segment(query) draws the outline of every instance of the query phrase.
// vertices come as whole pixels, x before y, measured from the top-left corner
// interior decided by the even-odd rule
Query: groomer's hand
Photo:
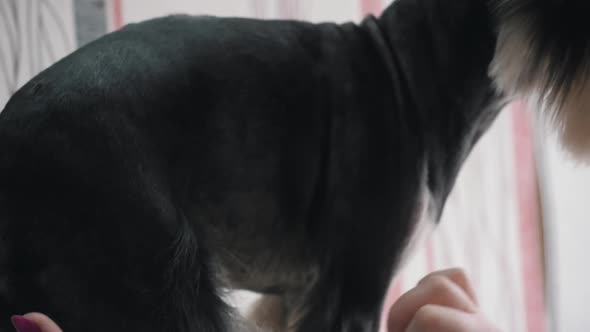
[[[415,288],[406,293],[392,306],[388,319],[388,332],[500,332],[498,328],[489,322],[479,310],[477,298],[469,281],[463,270],[457,269],[451,269],[433,273],[421,280]],[[49,317],[39,313],[30,313],[23,316],[13,316],[12,321],[18,332],[63,332]]]
[[[391,308],[388,319],[388,332],[501,332],[498,328],[489,322],[479,310],[478,303],[475,293],[464,271],[460,269],[451,269],[432,273],[421,280],[415,288],[401,296]]]
[[[62,330],[50,319],[46,316],[42,314],[38,313],[29,313],[22,316],[13,316],[11,319],[13,324],[15,328],[18,332],[62,332]]]

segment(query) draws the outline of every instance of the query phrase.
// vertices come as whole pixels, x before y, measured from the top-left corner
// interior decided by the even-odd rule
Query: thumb
[[[45,315],[40,313],[29,313],[22,316],[13,316],[11,320],[14,326],[18,332],[62,332],[61,328],[60,328],[49,318]]]

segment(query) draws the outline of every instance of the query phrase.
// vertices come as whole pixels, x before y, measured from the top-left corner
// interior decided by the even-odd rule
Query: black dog
[[[418,220],[436,223],[464,159],[508,99],[515,96],[534,96],[558,118],[565,143],[581,156],[590,148],[588,64],[590,45],[587,16],[590,1],[554,0],[398,0],[380,18],[368,17],[360,26],[226,18],[174,16],[127,26],[77,51],[35,77],[11,98],[0,119],[0,330],[9,331],[8,315],[38,310],[54,318],[67,331],[149,331],[212,332],[250,330],[221,299],[223,288],[247,289],[279,297],[283,315],[259,324],[279,324],[284,331],[312,332],[377,331],[383,296]]]

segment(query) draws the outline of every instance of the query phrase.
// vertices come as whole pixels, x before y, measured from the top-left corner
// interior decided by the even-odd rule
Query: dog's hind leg
[[[0,318],[0,331],[11,331],[9,315],[36,311],[45,313],[52,318],[66,331],[108,331],[115,332],[132,331],[155,332],[234,332],[253,331],[245,328],[233,329],[232,313],[219,296],[214,276],[210,271],[205,250],[199,246],[194,234],[186,225],[178,224],[176,232],[171,232],[164,222],[155,218],[149,209],[131,207],[128,202],[82,195],[87,199],[74,201],[71,197],[46,196],[41,193],[44,203],[32,194],[24,201],[16,192],[2,211],[0,218]],[[34,201],[37,209],[23,209]],[[103,202],[99,208],[91,208],[97,201]]]

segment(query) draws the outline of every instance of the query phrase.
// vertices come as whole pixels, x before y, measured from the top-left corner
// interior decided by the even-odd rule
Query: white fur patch
[[[537,51],[531,40],[532,36],[530,32],[533,28],[525,17],[520,16],[504,23],[499,32],[495,57],[490,67],[490,74],[495,80],[497,87],[511,98],[524,98],[529,106],[540,113],[544,121],[557,131],[562,146],[577,159],[584,162],[590,162],[590,70],[582,70],[571,77],[571,85],[567,91],[558,89],[553,86],[549,71],[549,59],[545,58],[541,67],[535,72],[531,66],[531,58],[539,56],[532,53]]]
[[[433,232],[436,227],[435,219],[433,215],[432,200],[430,192],[426,186],[424,186],[416,215],[417,216],[417,220],[412,231],[412,234],[406,246],[403,250],[399,260],[399,263],[397,267],[397,271],[400,271],[407,263],[416,252],[418,248],[422,247]]]

